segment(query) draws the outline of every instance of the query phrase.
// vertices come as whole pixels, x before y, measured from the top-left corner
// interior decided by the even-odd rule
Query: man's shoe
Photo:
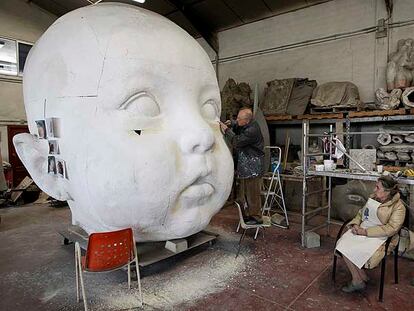
[[[366,286],[365,282],[363,282],[359,284],[354,284],[351,282],[346,286],[342,287],[342,291],[347,293],[351,293],[357,291],[361,291],[365,290]]]
[[[256,224],[263,224],[263,220],[261,216],[255,215],[252,216],[252,217],[256,222]]]
[[[249,216],[245,218],[244,219],[245,223],[248,225],[253,225],[262,224],[263,222],[263,220],[258,218],[258,216]]]

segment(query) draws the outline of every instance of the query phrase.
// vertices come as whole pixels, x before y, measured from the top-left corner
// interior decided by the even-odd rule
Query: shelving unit
[[[304,119],[302,126],[302,133],[303,137],[302,146],[303,154],[302,152],[303,180],[302,205],[302,222],[301,243],[304,248],[305,246],[305,237],[307,232],[315,231],[326,226],[327,228],[327,232],[329,235],[330,214],[332,203],[332,178],[357,179],[367,181],[375,181],[382,175],[376,172],[353,173],[348,170],[316,171],[310,169],[309,157],[313,155],[307,153],[309,141],[309,137],[324,137],[329,139],[329,146],[332,146],[332,141],[335,135],[343,135],[347,137],[354,135],[377,135],[381,133],[376,131],[372,132],[367,132],[363,131],[359,132],[350,132],[348,126],[346,132],[341,132],[333,131],[333,125],[330,126],[328,134],[309,134],[309,121]],[[319,191],[327,191],[328,195],[327,196],[328,204],[314,210],[308,211],[307,206],[307,198],[310,194],[307,190],[307,179],[311,176],[321,176],[327,178],[328,187]],[[327,218],[324,223],[315,227],[308,229],[308,226],[306,217],[311,214],[315,214],[323,211],[327,209]],[[411,211],[414,211],[414,179],[410,179],[403,177],[397,179],[400,184],[404,184],[409,186],[409,207]],[[329,148],[329,159],[332,159],[332,148]],[[414,131],[403,131],[400,133],[414,134]]]
[[[353,143],[354,147],[359,144],[361,135],[355,133],[364,133],[360,127],[382,125],[397,124],[414,125],[414,109],[407,109],[401,108],[396,110],[386,111],[374,111],[348,112],[314,115],[288,116],[267,116],[266,118],[269,128],[274,131],[271,135],[281,127],[285,130],[294,131],[300,131],[301,135],[301,142],[302,150],[304,150],[305,140],[308,142],[309,137],[315,136],[304,135],[304,124],[307,124],[307,130],[312,126],[324,127],[331,124],[335,127],[335,131],[341,134],[347,150],[351,149],[351,133],[357,136]],[[332,178],[356,179],[370,181],[376,181],[379,175],[356,174],[352,174],[348,172],[320,172],[308,171],[309,165],[304,175],[299,177],[302,180],[302,197],[301,216],[302,228],[301,243],[304,247],[305,232],[314,231],[327,226],[328,233],[331,221],[330,216],[332,196]],[[309,210],[306,205],[306,200],[309,196],[306,184],[310,180],[317,177],[326,179],[327,188],[323,189],[327,194],[327,204],[320,207],[320,210]],[[409,189],[409,206],[412,219],[414,215],[414,180],[405,179],[399,181],[403,184],[407,184]],[[323,224],[315,227],[309,226],[308,221],[311,217],[325,210],[326,220]],[[289,175],[282,174],[283,179],[290,179]],[[304,158],[304,154],[302,154],[302,163],[305,163]],[[310,158],[308,154],[305,158]],[[331,139],[331,135],[327,136]],[[296,180],[299,176],[295,176]]]

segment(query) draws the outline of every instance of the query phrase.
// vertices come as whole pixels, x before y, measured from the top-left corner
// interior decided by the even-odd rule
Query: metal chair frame
[[[87,268],[82,265],[82,257],[81,250],[79,242],[75,242],[75,266],[76,280],[77,298],[77,302],[80,302],[79,283],[81,288],[84,305],[84,310],[88,311],[88,307],[83,276],[83,272],[96,273],[103,273],[110,272],[121,269],[126,266],[128,271],[128,289],[131,289],[131,263],[135,263],[135,265],[137,276],[138,287],[140,299],[140,307],[144,306],[143,305],[143,300],[141,287],[139,267],[138,257],[137,253],[137,249],[135,241],[133,234],[131,233],[132,238],[133,252],[134,257],[128,263],[118,267],[112,269],[99,271],[88,271]],[[106,232],[100,233],[92,233],[96,235],[105,234]],[[89,238],[90,242],[91,235]],[[88,246],[89,248],[89,241]]]
[[[389,237],[385,242],[385,254],[381,262],[381,274],[380,278],[379,297],[379,302],[383,302],[384,281],[385,277],[386,260],[389,246],[393,237]],[[400,238],[400,234],[401,228],[398,233],[399,237],[398,242],[394,250],[394,280],[395,284],[398,284],[398,253]],[[336,251],[335,250],[333,259],[332,278],[333,282],[335,282],[336,274],[337,258],[343,255]],[[337,235],[335,245],[336,245],[339,239],[342,235],[342,233],[348,224],[352,220],[349,220],[342,225]]]
[[[236,232],[238,232],[241,226],[242,230],[243,228],[243,232],[241,236],[238,244],[238,248],[236,256],[236,258],[238,257],[240,250],[242,241],[244,238],[247,230],[252,229],[256,229],[255,235],[254,236],[254,240],[256,240],[260,229],[263,229],[263,238],[264,236],[264,230],[265,228],[263,224],[258,224],[250,225],[245,223],[243,215],[242,208],[239,202],[235,201],[234,203],[238,209],[239,217],[239,224]]]

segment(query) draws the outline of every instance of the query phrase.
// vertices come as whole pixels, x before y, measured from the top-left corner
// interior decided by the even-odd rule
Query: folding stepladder
[[[283,228],[287,229],[289,225],[288,217],[284,198],[282,185],[280,177],[279,169],[281,165],[281,148],[276,146],[268,146],[264,147],[270,150],[271,153],[277,152],[277,164],[273,167],[270,175],[268,174],[263,177],[263,184],[261,193],[265,198],[264,203],[262,207],[262,216],[266,216],[271,217],[271,212],[275,212],[279,209],[282,211],[286,220],[286,226],[274,223],[272,225]]]

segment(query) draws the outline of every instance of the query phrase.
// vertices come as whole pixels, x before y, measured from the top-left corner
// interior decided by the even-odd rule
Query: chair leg
[[[78,260],[77,248],[75,245],[75,252],[74,250],[75,258],[75,268],[76,284],[76,288],[77,300],[78,304],[80,302],[79,291],[79,281],[78,264]]]
[[[336,279],[336,273],[337,261],[337,257],[334,253],[333,265],[332,272],[332,279],[334,283]]]
[[[133,239],[134,251],[135,258],[136,272],[138,285],[140,301],[140,307],[143,307],[143,299],[141,285],[140,277],[140,273],[138,259],[137,249],[136,246],[135,239]]]
[[[80,280],[82,292],[83,301],[84,303],[84,307],[85,311],[88,311],[87,300],[85,292],[84,282],[83,277],[82,267],[81,260],[81,253],[79,244],[78,244],[74,246],[77,247],[77,259],[78,263]]]
[[[383,296],[384,282],[385,276],[386,258],[386,254],[382,260],[381,269],[380,285],[379,294],[379,301],[382,302],[383,302]]]
[[[395,284],[398,284],[399,280],[398,279],[398,244],[394,251],[394,276]]]
[[[257,238],[258,233],[260,229],[260,227],[257,227],[254,238],[255,241]]]
[[[131,289],[131,269],[130,264],[129,262],[127,266],[128,270],[128,289]]]
[[[236,231],[236,233],[238,233],[240,229],[240,221],[239,221]]]
[[[247,230],[248,229],[244,229],[243,233],[239,241],[238,246],[238,252],[237,250],[236,259],[238,256],[240,251],[241,245],[241,243],[244,237]]]

